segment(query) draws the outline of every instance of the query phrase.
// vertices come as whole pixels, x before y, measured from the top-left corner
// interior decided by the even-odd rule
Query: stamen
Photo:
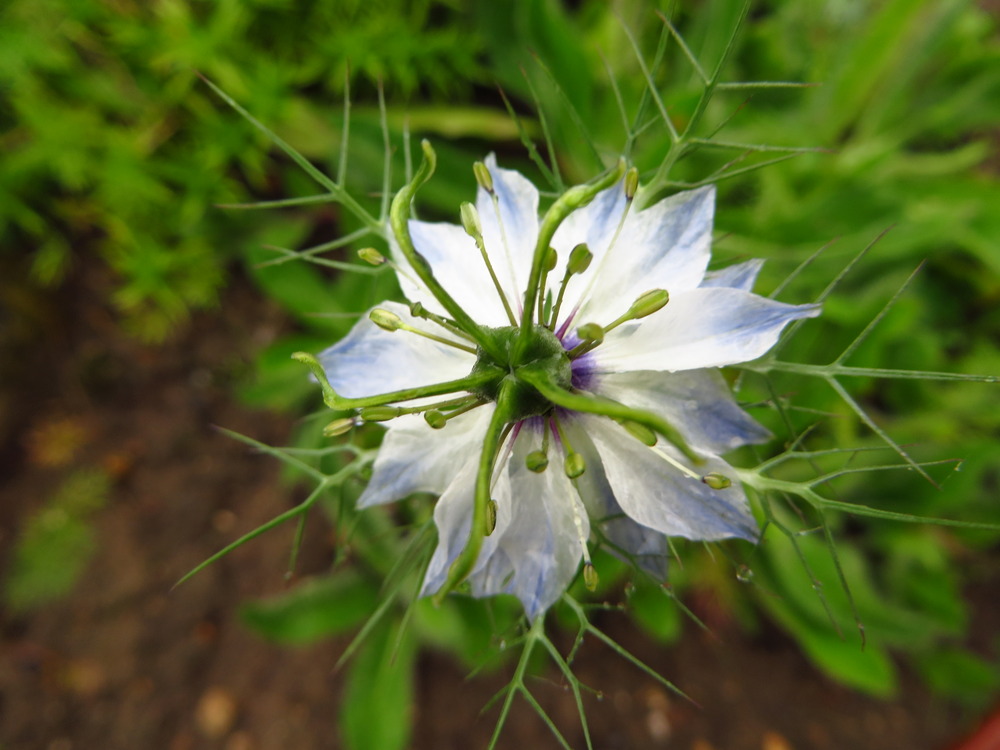
[[[662,289],[652,289],[640,295],[624,314],[602,329],[605,334],[625,322],[646,317],[663,308],[669,301],[669,293]],[[568,356],[572,359],[580,357],[598,346],[604,338],[600,341],[594,340],[584,340],[570,351]]]
[[[426,310],[421,302],[415,302],[410,304],[410,313],[413,317],[425,319],[433,322],[452,333],[465,339],[471,343],[474,343],[474,339],[468,334],[457,326],[455,322]]]
[[[574,275],[584,273],[590,266],[593,256],[586,243],[580,243],[574,247],[570,254],[554,307],[548,328],[553,331],[556,325],[566,289],[570,278]]]
[[[404,415],[435,412],[440,415],[446,421],[458,415],[460,409],[464,413],[484,403],[481,399],[470,395],[463,396],[432,404],[408,407],[385,405],[362,407],[359,412],[360,419],[366,422],[379,422],[388,421]],[[440,412],[444,409],[454,409],[446,415]]]
[[[577,329],[577,335],[583,341],[598,345],[604,341],[605,329],[596,323],[588,323],[581,326]]]
[[[469,236],[473,238],[479,250],[508,318],[512,325],[516,326],[517,322],[509,303],[497,277],[485,247],[480,218],[474,205],[466,202],[461,204],[460,211],[463,228]]]
[[[719,472],[712,472],[701,477],[702,482],[714,490],[720,490],[729,488],[732,484],[732,480]]]
[[[495,194],[492,176],[483,161],[478,161],[473,164],[473,171],[478,185],[491,195]]]
[[[387,262],[387,258],[380,252],[376,249],[371,247],[367,247],[358,250],[357,253],[360,259],[368,263],[373,266],[379,266]]]
[[[398,275],[404,276],[418,287],[422,286],[422,282],[411,274],[404,268],[395,262],[390,260],[375,248],[369,247],[357,250],[357,254],[360,259],[373,266],[380,266],[387,263]]]
[[[437,405],[424,413],[425,421],[434,429],[441,429],[445,427],[450,420],[475,409],[487,403],[484,399],[477,399],[471,401],[467,400],[465,404],[460,404],[454,409],[446,414],[440,411],[441,408],[448,408],[455,402],[447,402]]]
[[[650,449],[684,474],[698,481],[702,481],[702,475],[685,466],[665,452],[655,447],[651,447]]]
[[[589,591],[594,591],[598,585],[599,577],[592,563],[586,536],[584,531],[582,515],[580,511],[581,502],[573,502],[573,519],[579,545],[581,549],[584,562],[583,572],[585,585]],[[573,452],[557,418],[552,417],[561,440],[567,451],[566,464],[566,472],[579,498],[580,491],[576,480],[583,472],[583,467],[577,474],[571,474],[569,466],[572,456],[581,456]],[[582,465],[582,457],[580,459]]]
[[[575,479],[582,475],[586,469],[586,462],[582,455],[574,451],[562,427],[558,417],[553,416],[552,421],[555,426],[561,442],[566,453],[564,463],[564,470],[567,477],[571,479]]]
[[[618,240],[630,211],[635,193],[638,181],[638,171],[633,167],[626,174],[624,182],[625,206],[614,233],[599,263],[598,269],[592,276],[581,296],[581,300],[587,299],[591,294],[595,284],[602,274],[603,268],[607,263]]]
[[[397,330],[401,330],[416,334],[435,341],[473,354],[478,354],[476,349],[466,345],[416,328],[406,323],[396,314],[380,308],[375,308],[368,317],[377,325],[384,330],[392,332]]]
[[[548,454],[549,437],[551,429],[551,417],[546,415],[543,427],[542,442],[541,448],[528,454],[525,459],[527,468],[534,473],[543,473],[549,465]]]
[[[507,261],[509,277],[513,282],[516,277],[511,253],[506,232],[501,213],[499,201],[499,197],[495,191],[490,192],[496,217],[500,232],[505,257]],[[512,321],[513,325],[517,326],[517,321],[512,316]],[[511,315],[511,311],[508,306],[507,311]]]
[[[336,437],[347,433],[357,425],[357,419],[353,417],[348,417],[334,420],[324,427],[322,431],[323,435],[327,437]]]

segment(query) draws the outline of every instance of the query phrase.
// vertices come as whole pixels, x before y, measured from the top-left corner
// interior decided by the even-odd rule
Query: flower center
[[[512,421],[545,414],[552,408],[552,403],[541,395],[537,390],[519,377],[519,373],[526,370],[546,373],[563,389],[571,389],[573,376],[572,365],[568,353],[554,333],[544,326],[536,325],[531,329],[527,343],[522,349],[518,361],[513,361],[514,343],[521,332],[521,328],[513,326],[483,329],[496,345],[494,349],[502,353],[501,360],[497,360],[480,347],[477,351],[477,360],[472,371],[473,375],[497,367],[505,374],[473,390],[474,395],[495,402],[503,380],[514,381]]]

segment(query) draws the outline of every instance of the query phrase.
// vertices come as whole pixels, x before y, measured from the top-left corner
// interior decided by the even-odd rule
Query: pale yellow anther
[[[358,255],[360,259],[374,266],[378,266],[384,264],[387,260],[385,256],[373,247],[368,247],[358,250]]]
[[[384,330],[392,332],[400,329],[403,325],[402,319],[396,314],[381,308],[376,308],[370,312],[369,317],[371,321]]]

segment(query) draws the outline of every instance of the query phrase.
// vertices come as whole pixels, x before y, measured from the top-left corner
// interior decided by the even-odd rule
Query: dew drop
[[[743,583],[748,583],[752,581],[754,577],[754,571],[744,564],[742,564],[737,567],[736,574],[737,580]]]
[[[595,696],[597,701],[603,701],[605,696],[604,695],[603,691],[597,691]]]

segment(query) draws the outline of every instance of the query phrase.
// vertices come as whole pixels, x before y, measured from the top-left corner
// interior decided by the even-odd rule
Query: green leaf
[[[414,673],[416,645],[409,631],[400,633],[398,623],[390,623],[373,631],[364,643],[354,659],[349,672],[341,708],[340,725],[346,746],[352,750],[400,750],[408,746],[413,724]]]
[[[921,655],[917,659],[917,664],[923,677],[933,690],[941,694],[957,698],[969,704],[984,707],[1000,687],[1000,670],[995,663],[990,663],[975,655],[959,649],[945,649]]]
[[[375,609],[378,589],[355,572],[345,570],[323,578],[304,582],[286,594],[267,600],[249,603],[242,607],[241,616],[244,623],[268,639],[287,644],[305,644],[342,633],[355,627]]]
[[[39,606],[67,594],[83,573],[97,547],[90,517],[106,504],[111,482],[103,469],[83,468],[69,475],[38,514],[29,519],[17,540],[3,595],[4,600],[13,610],[25,610]]]
[[[896,670],[886,650],[870,640],[863,649],[856,638],[843,639],[832,629],[815,628],[798,620],[788,619],[783,621],[810,659],[827,674],[843,684],[872,695],[884,698],[892,696],[897,688]]]

